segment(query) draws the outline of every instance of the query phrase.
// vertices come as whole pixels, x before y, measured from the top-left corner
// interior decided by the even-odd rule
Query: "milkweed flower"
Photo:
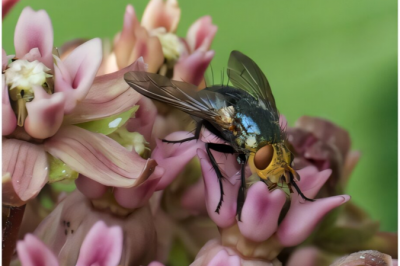
[[[10,64],[3,50],[3,97],[2,101],[3,137],[3,203],[12,206],[20,206],[37,195],[46,182],[55,182],[66,178],[73,179],[80,173],[105,185],[110,185],[119,180],[121,187],[132,187],[142,182],[152,175],[155,168],[148,166],[153,162],[141,158],[137,153],[129,151],[111,138],[107,136],[115,131],[128,120],[134,111],[134,105],[139,99],[138,94],[129,88],[123,79],[124,73],[134,70],[145,70],[144,62],[139,61],[114,73],[95,77],[102,58],[101,43],[98,38],[83,43],[62,60],[53,54],[53,32],[50,19],[46,12],[42,10],[36,12],[28,7],[22,11],[16,27],[14,39],[16,55]]]
[[[108,227],[103,221],[97,221],[90,229],[87,233],[83,241],[79,251],[79,255],[76,263],[67,265],[85,266],[98,265],[118,266],[120,262],[123,248],[123,233],[121,227],[117,226]],[[22,266],[53,266],[64,265],[45,244],[35,236],[31,234],[27,234],[23,240],[18,241],[17,248],[18,256]]]
[[[96,255],[87,248],[86,242],[83,237],[88,234],[94,236],[95,233],[90,233],[91,228],[99,221],[103,221],[109,226],[116,226],[120,228],[123,236],[123,241],[121,240],[123,247],[116,265],[146,265],[154,259],[156,250],[156,234],[153,222],[153,218],[148,204],[133,210],[125,208],[118,204],[111,193],[107,193],[101,198],[94,200],[86,198],[80,191],[76,190],[65,197],[37,228],[34,233],[56,256],[61,265],[75,265],[82,261],[82,252],[85,252],[85,256]],[[109,243],[97,242],[99,244],[92,246],[106,249],[107,247],[112,248]],[[98,230],[96,234],[99,241],[103,235],[105,237],[110,234],[105,234]],[[84,245],[86,249],[83,251]]]
[[[149,65],[148,72],[157,72],[170,78],[177,80],[182,80],[197,85],[203,80],[204,73],[214,55],[214,51],[209,51],[212,41],[217,30],[216,26],[212,24],[211,17],[207,16],[200,18],[189,28],[186,38],[180,38],[175,34],[180,18],[181,11],[176,0],[151,0],[145,10],[140,24],[133,8],[130,4],[127,6],[124,17],[123,29],[115,38],[113,46],[113,51],[105,60],[101,70],[107,72],[122,68],[134,61],[142,55],[145,62]]]
[[[222,180],[224,190],[223,201],[219,214],[215,212],[220,200],[220,189],[217,177],[205,150],[204,141],[209,142],[216,141],[209,138],[211,134],[202,134],[202,141],[193,141],[177,145],[162,143],[156,149],[153,155],[161,166],[174,164],[176,168],[170,169],[166,168],[164,178],[160,181],[159,186],[165,187],[186,163],[197,154],[200,161],[203,174],[206,207],[210,218],[216,223],[221,234],[221,245],[234,249],[244,257],[272,262],[284,247],[296,246],[304,241],[313,230],[321,219],[330,211],[348,201],[350,197],[346,195],[336,196],[316,200],[315,202],[304,202],[296,192],[291,193],[290,206],[283,219],[279,221],[280,214],[287,200],[285,192],[279,188],[269,192],[268,187],[261,181],[254,182],[248,189],[246,199],[242,211],[242,220],[238,222],[236,213],[237,205],[237,199],[240,183],[240,168],[234,155],[215,153],[214,156],[226,178]],[[313,198],[328,179],[331,173],[330,169],[320,171],[311,166],[298,171],[302,179],[297,184],[307,197]],[[179,134],[176,133],[167,137],[170,141],[176,139]],[[190,136],[186,132],[186,137]]]
[[[332,263],[335,258],[360,250],[377,250],[397,258],[397,233],[379,232],[379,222],[373,221],[365,211],[351,201],[342,208],[335,210],[322,221],[320,226],[316,228],[314,234],[307,239],[307,244],[291,250],[284,250],[280,257],[282,261],[290,260],[296,261],[295,265],[310,265],[311,257],[315,258],[313,264],[318,265],[318,261],[323,261],[327,264]],[[350,150],[351,140],[348,132],[331,122],[320,118],[304,116],[299,118],[294,127],[287,128],[288,139],[295,153],[294,165],[298,167],[313,166],[321,170],[328,168],[332,168],[332,175],[318,193],[319,197],[325,197],[335,195],[344,191],[352,172],[360,157],[360,152]],[[305,263],[301,263],[300,257],[304,257]],[[310,256],[307,251],[315,255]]]

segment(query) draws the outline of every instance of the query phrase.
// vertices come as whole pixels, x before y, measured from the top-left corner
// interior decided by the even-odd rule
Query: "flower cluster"
[[[347,181],[360,156],[358,152],[350,150],[350,138],[346,131],[328,121],[310,117],[301,117],[294,128],[287,128],[285,119],[281,115],[280,128],[286,132],[288,146],[294,156],[293,166],[301,177],[296,183],[299,191],[283,184],[272,186],[258,176],[252,157],[242,169],[236,154],[225,154],[207,150],[206,144],[228,144],[203,127],[199,139],[176,144],[163,142],[162,138],[172,141],[194,137],[189,131],[195,123],[190,116],[170,106],[152,101],[132,89],[124,80],[124,74],[133,71],[156,73],[168,79],[193,84],[193,93],[205,87],[204,74],[214,56],[210,48],[217,29],[209,16],[201,17],[190,26],[184,38],[176,34],[181,12],[176,0],[150,0],[139,23],[134,7],[128,4],[122,19],[124,25],[110,46],[98,38],[90,40],[75,39],[58,48],[54,48],[52,23],[46,11],[24,7],[16,26],[14,37],[15,56],[2,51],[3,215],[3,263],[27,266],[60,265],[148,265],[175,265],[174,250],[179,250],[191,265],[295,265],[299,266],[322,265],[397,265],[396,234],[379,232],[377,224],[369,219],[367,214],[350,202],[350,196],[343,193]],[[238,213],[242,173],[245,177],[246,194],[240,217]],[[3,18],[8,11],[18,1],[3,1]],[[223,177],[220,181],[212,164],[217,164]],[[316,199],[306,202],[304,197]]]

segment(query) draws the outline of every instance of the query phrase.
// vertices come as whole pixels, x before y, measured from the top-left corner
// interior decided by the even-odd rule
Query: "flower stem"
[[[12,257],[14,253],[19,230],[21,224],[25,209],[25,205],[19,207],[3,207],[3,229],[2,250],[2,265],[7,266],[10,264]],[[8,209],[8,215],[4,215],[4,211],[7,211],[4,208]]]

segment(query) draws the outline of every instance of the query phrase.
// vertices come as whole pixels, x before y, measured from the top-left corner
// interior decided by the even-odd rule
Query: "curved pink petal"
[[[114,188],[114,196],[116,200],[121,206],[126,208],[133,209],[142,207],[148,203],[148,201],[153,194],[159,181],[162,176],[162,171],[157,175],[153,175],[153,177],[146,180],[137,187],[129,188],[117,188],[119,187]]]
[[[3,20],[4,18],[12,8],[15,4],[19,2],[19,0],[2,0],[2,16]]]
[[[235,255],[232,255],[234,256],[228,254],[227,251],[222,249],[213,257],[207,265],[208,266],[241,266],[241,259],[239,256]]]
[[[96,199],[100,198],[105,194],[107,190],[107,186],[101,184],[83,175],[79,175],[78,179],[75,180],[75,183],[80,192],[90,199]]]
[[[123,233],[121,227],[117,226],[107,227],[103,221],[99,221],[95,223],[86,236],[81,246],[78,260],[76,266],[89,266],[93,265],[106,266],[117,266],[121,259],[122,252],[123,246]]]
[[[188,187],[185,191],[181,198],[181,206],[185,209],[189,211],[192,215],[207,215],[207,210],[205,202],[205,190],[203,181],[200,178],[195,184]]]
[[[137,153],[128,151],[118,143],[104,135],[98,133],[90,132],[84,129],[74,126],[62,127],[55,136],[44,143],[45,150],[62,161],[74,170],[104,185],[116,187],[132,187],[140,184],[152,176],[157,176],[162,174],[162,170],[156,168],[156,164],[154,160],[143,160]]]
[[[308,166],[298,171],[298,173],[300,177],[300,181],[296,182],[301,190],[306,196],[310,198],[314,198],[323,185],[324,185],[331,175],[332,171],[331,169],[327,169],[322,171],[318,171],[317,167],[312,166]]]
[[[17,119],[15,114],[11,106],[9,96],[9,92],[8,87],[5,81],[5,75],[3,75],[2,80],[2,130],[2,134],[3,136],[11,134],[15,129],[17,125]]]
[[[135,112],[135,117],[129,119],[126,126],[129,131],[133,132],[137,132],[141,134],[147,141],[151,141],[151,135],[153,127],[157,114],[157,109],[153,102],[147,97],[141,96],[140,100],[135,104],[139,105],[139,109]]]
[[[148,266],[165,266],[165,265],[159,262],[155,261],[151,262]]]
[[[117,38],[114,45],[114,51],[116,58],[116,62],[119,68],[122,68],[128,65],[129,63],[130,56],[135,45],[136,41],[135,31],[136,27],[140,26],[135,13],[133,6],[129,4],[126,8],[124,16],[123,28],[120,34]]]
[[[50,249],[45,246],[37,237],[31,234],[27,234],[24,238],[24,240],[18,241],[17,246],[17,250],[20,261],[23,266],[58,266],[59,264],[57,258]]]
[[[222,183],[224,192],[222,204],[218,214],[216,210],[220,200],[221,194],[218,178],[213,168],[206,152],[198,148],[197,153],[200,160],[205,186],[206,204],[209,216],[219,227],[225,228],[231,226],[236,222],[236,217],[237,197],[240,181],[233,184],[228,179],[240,180],[239,172],[233,177],[223,178]],[[225,161],[224,164],[230,166],[234,164],[234,161]],[[216,158],[217,163],[221,162]]]
[[[9,59],[8,58],[6,53],[4,49],[2,49],[2,70],[3,72],[6,68],[8,64]]]
[[[82,44],[72,51],[63,62],[56,57],[55,74],[55,91],[64,93],[66,97],[66,103],[64,107],[65,113],[70,113],[75,108],[76,104],[85,98],[92,84],[102,60],[102,54],[101,41],[98,37]]]
[[[208,66],[214,55],[214,51],[207,51],[197,50],[189,56],[182,58],[175,64],[174,69],[174,74],[173,79],[182,81],[193,84],[198,86],[203,79],[204,78],[204,74]]]
[[[318,256],[320,252],[317,248],[313,247],[304,247],[297,249],[293,252],[288,261],[287,266],[318,266]]]
[[[256,242],[262,242],[269,238],[276,230],[278,226],[278,219],[283,206],[286,200],[286,195],[283,190],[279,189],[269,192],[268,186],[262,182],[257,182],[248,189],[244,205],[242,211],[241,220],[238,224],[241,233],[247,238]]]
[[[85,99],[78,103],[74,110],[68,115],[64,117],[65,123],[74,124],[100,119],[129,110],[131,108],[137,103],[141,96],[126,83],[124,79],[124,74],[130,71],[146,71],[146,66],[141,58],[131,65],[114,73],[104,75],[96,77]]]
[[[148,4],[144,12],[141,22],[142,26],[144,26],[149,31],[156,28],[163,27],[169,32],[175,32],[179,22],[181,10],[179,8],[177,0],[151,0]]]
[[[342,195],[320,199],[319,199],[314,202],[304,202],[298,194],[295,191],[292,195],[290,208],[284,219],[279,226],[277,232],[277,236],[281,244],[288,247],[297,245],[304,241],[311,233],[319,221],[331,210],[343,204],[349,200],[350,196],[346,195]]]
[[[187,41],[190,48],[193,53],[196,50],[201,47],[205,51],[209,50],[212,41],[217,31],[217,26],[213,25],[211,16],[206,16],[199,18],[196,22],[192,24],[187,33],[186,41]]]
[[[47,181],[48,177],[48,166],[47,157],[42,145],[37,145],[23,141],[13,139],[3,140],[2,155],[2,169],[3,177],[6,173],[10,173],[13,188],[20,199],[3,197],[3,204],[12,205],[19,200],[26,201],[36,196]]]
[[[65,95],[61,93],[57,93],[50,95],[45,92],[42,87],[36,86],[34,88],[35,96],[34,100],[26,103],[28,115],[25,121],[24,127],[27,133],[31,136],[38,139],[44,139],[53,136],[57,132],[61,125],[63,121],[64,111]]]
[[[157,146],[154,150],[152,154],[152,159],[156,160],[159,166],[165,169],[165,171],[161,179],[156,188],[156,190],[161,190],[167,187],[174,179],[183,169],[186,165],[196,154],[197,149],[204,148],[204,144],[200,141],[189,141],[178,144],[165,143],[157,139]],[[167,136],[165,139],[170,140],[179,140],[187,138],[194,136],[187,132],[176,132]]]
[[[164,62],[164,56],[161,43],[158,37],[149,34],[145,28],[140,26],[135,29],[135,35],[136,41],[131,54],[129,58],[128,63],[132,62],[136,60],[141,57],[144,57],[144,61],[148,66],[148,72],[156,73]]]
[[[39,61],[45,64],[48,68],[53,69],[53,59],[52,55],[53,45],[53,30],[51,21],[46,11],[40,10],[36,12],[31,7],[25,7],[22,12],[17,23],[14,36],[14,44],[17,58],[22,58],[34,48],[38,48],[40,55]]]

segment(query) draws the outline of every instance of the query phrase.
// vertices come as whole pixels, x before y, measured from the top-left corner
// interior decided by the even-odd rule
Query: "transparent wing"
[[[271,112],[273,112],[279,119],[279,115],[276,106],[274,97],[272,93],[271,88],[268,81],[266,77],[256,63],[251,59],[245,55],[238,51],[232,51],[229,59],[227,73],[231,83],[236,87],[247,92],[255,98],[259,100],[261,105],[267,109]]]
[[[124,76],[126,82],[134,89],[141,94],[151,99],[166,103],[193,116],[218,124],[217,121],[220,115],[219,110],[230,105],[222,94],[205,90],[197,91],[197,87],[191,84],[183,82],[171,80],[164,76],[156,74],[144,72],[127,72]]]

